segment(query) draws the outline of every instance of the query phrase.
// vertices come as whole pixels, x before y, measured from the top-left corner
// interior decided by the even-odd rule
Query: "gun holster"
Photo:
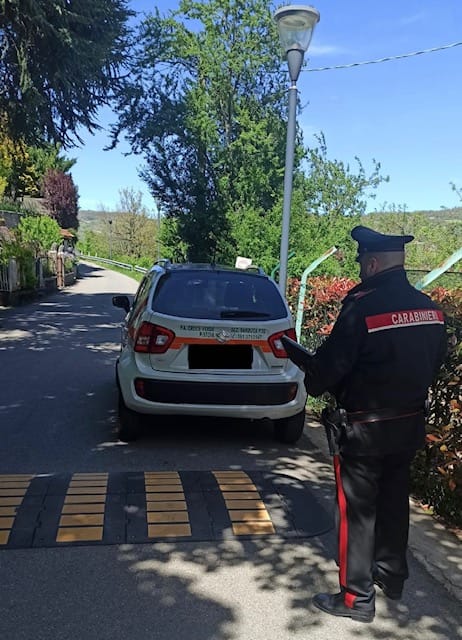
[[[347,433],[348,426],[346,410],[340,408],[332,409],[326,408],[322,410],[321,419],[325,429],[330,455],[337,455],[339,452],[339,446],[343,435]]]

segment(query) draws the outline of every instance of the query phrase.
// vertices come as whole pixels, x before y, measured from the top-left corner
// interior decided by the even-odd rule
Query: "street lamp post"
[[[279,287],[282,295],[286,296],[288,251],[293,177],[296,123],[297,89],[296,83],[298,79],[303,62],[304,54],[308,49],[314,29],[320,18],[319,12],[314,7],[303,5],[290,5],[279,8],[273,16],[277,24],[282,47],[286,54],[291,82],[289,89],[287,134],[285,164],[284,187],[282,225],[280,253]]]
[[[110,219],[108,220],[109,228],[109,259],[112,260],[112,223],[113,223],[112,219]]]

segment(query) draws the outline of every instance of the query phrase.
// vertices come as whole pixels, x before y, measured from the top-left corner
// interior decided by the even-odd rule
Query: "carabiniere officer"
[[[375,615],[375,583],[389,599],[400,600],[408,572],[406,557],[409,522],[409,478],[412,459],[425,440],[425,405],[429,388],[444,358],[446,350],[446,334],[443,313],[430,298],[410,285],[404,267],[404,245],[413,240],[413,236],[384,235],[361,225],[351,231],[352,238],[357,241],[361,283],[352,289],[343,301],[342,309],[330,335],[305,365],[307,393],[316,397],[329,390],[346,417],[339,441],[339,450],[334,457],[338,514],[338,558],[340,591],[335,594],[320,593],[313,597],[314,605],[326,613],[371,623]]]

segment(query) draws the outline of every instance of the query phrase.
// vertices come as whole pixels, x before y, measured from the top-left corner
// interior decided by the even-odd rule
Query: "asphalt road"
[[[313,608],[309,599],[318,591],[335,591],[337,586],[333,530],[313,537],[256,536],[152,543],[16,548],[0,547],[0,638],[7,640],[241,640],[331,639],[450,640],[462,637],[462,616],[459,604],[411,557],[411,575],[403,601],[395,603],[378,594],[376,621],[371,625],[333,618]],[[21,308],[0,310],[0,475],[15,477],[20,473],[42,477],[84,473],[132,474],[145,471],[205,472],[234,469],[292,479],[298,488],[301,482],[308,508],[314,496],[329,515],[332,511],[332,471],[310,438],[310,426],[297,447],[276,444],[269,425],[203,420],[156,419],[149,424],[144,438],[133,444],[122,444],[116,438],[116,391],[114,376],[122,312],[111,305],[111,295],[134,292],[137,284],[129,278],[88,264],[80,264],[81,278],[69,289]]]

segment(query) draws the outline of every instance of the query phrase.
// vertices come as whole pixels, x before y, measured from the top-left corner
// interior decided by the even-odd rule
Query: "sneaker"
[[[370,608],[363,608],[363,609],[347,607],[344,603],[344,592],[333,594],[321,593],[314,596],[312,601],[317,608],[329,614],[336,616],[347,617],[360,622],[370,623],[374,620],[375,612],[374,605]]]

